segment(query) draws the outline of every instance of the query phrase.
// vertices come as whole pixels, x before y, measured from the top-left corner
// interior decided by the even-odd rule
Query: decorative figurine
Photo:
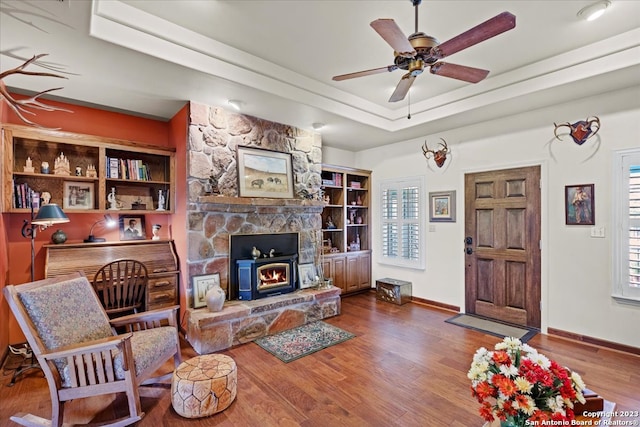
[[[79,166],[75,168],[75,175],[78,176],[82,176],[82,168]]]
[[[112,187],[111,192],[108,194],[107,199],[110,205],[109,210],[119,210],[117,206],[117,202],[116,198],[115,187]]]
[[[254,260],[260,257],[261,253],[260,249],[259,251],[255,246],[253,246],[251,251],[251,255]]]
[[[61,155],[57,157],[54,162],[54,175],[63,175],[70,176],[70,167],[68,157],[67,159],[61,151]]]
[[[49,174],[50,170],[49,169],[49,163],[45,161],[41,163],[41,173],[44,174]]]
[[[152,233],[153,235],[152,240],[158,240],[160,239],[159,235],[159,231],[161,227],[161,225],[159,224],[154,224],[152,227]]]
[[[41,193],[42,205],[49,204],[51,199],[51,195],[49,192],[45,191]]]
[[[31,173],[35,172],[34,171],[34,169],[31,158],[29,156],[26,161],[26,165],[24,167],[24,172]]]
[[[328,217],[327,220],[327,229],[336,229],[336,225],[333,222],[331,217]]]
[[[156,211],[165,211],[164,204],[165,206],[165,197],[163,194],[162,190],[159,190],[158,195],[158,209],[157,207]]]
[[[214,174],[213,169],[205,185],[205,192],[208,194],[219,194],[219,191],[218,182]]]
[[[95,166],[96,165],[90,164],[87,166],[86,173],[86,177],[91,178],[97,178],[97,172]]]

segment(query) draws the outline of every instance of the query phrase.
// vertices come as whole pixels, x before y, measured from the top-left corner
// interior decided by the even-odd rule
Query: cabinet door
[[[327,265],[330,273],[327,273],[327,269],[324,274],[332,279],[333,285],[341,289],[342,293],[344,293],[347,291],[346,286],[346,266],[346,261],[344,256],[326,258],[323,265]]]
[[[366,289],[371,288],[371,280],[370,276],[371,266],[371,258],[370,253],[363,253],[358,256],[359,287],[359,289]]]
[[[359,256],[347,256],[346,259],[346,281],[347,279],[346,287],[347,287],[346,291],[349,292],[358,291],[360,282],[359,277],[359,269],[360,271],[359,262]]]

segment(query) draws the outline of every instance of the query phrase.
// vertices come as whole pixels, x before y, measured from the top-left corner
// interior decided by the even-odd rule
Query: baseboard
[[[413,303],[424,305],[441,309],[457,313],[460,313],[460,307],[435,301],[424,299],[418,297],[412,296],[410,301]]]
[[[640,356],[640,348],[635,347],[613,342],[583,335],[554,328],[547,328],[547,335],[554,335],[563,338],[569,339],[583,343],[599,346],[609,349]]]

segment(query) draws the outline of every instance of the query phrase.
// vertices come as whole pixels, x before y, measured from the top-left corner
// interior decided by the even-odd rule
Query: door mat
[[[255,343],[284,362],[287,363],[323,349],[345,341],[355,337],[355,335],[327,323],[320,321],[307,324],[269,336],[257,339]]]
[[[529,340],[538,333],[538,329],[524,327],[524,326],[510,324],[478,316],[466,314],[459,314],[445,320],[445,322],[471,329],[502,338],[507,337],[512,337],[519,338],[523,343]]]

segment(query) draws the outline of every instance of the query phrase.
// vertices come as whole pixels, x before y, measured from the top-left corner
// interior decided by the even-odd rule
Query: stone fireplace
[[[306,323],[339,314],[340,310],[340,291],[336,288],[325,290],[295,290],[284,294],[270,283],[265,286],[264,297],[239,300],[236,259],[254,260],[246,254],[239,257],[232,253],[231,242],[238,236],[248,236],[255,241],[268,234],[295,234],[298,238],[296,250],[290,253],[273,246],[272,242],[256,245],[268,256],[272,248],[274,257],[296,254],[296,260],[287,261],[289,278],[295,283],[298,263],[318,262],[316,258],[322,221],[322,201],[316,200],[321,184],[321,140],[319,134],[191,102],[190,113],[187,174],[188,196],[187,221],[188,233],[187,276],[189,302],[192,307],[191,277],[197,275],[219,273],[222,287],[229,297],[222,312],[211,313],[204,309],[187,309],[187,338],[199,353],[212,352]],[[294,187],[294,199],[287,199],[238,197],[238,181],[236,161],[236,149],[240,145],[291,153]],[[218,194],[208,193],[214,182]]]

